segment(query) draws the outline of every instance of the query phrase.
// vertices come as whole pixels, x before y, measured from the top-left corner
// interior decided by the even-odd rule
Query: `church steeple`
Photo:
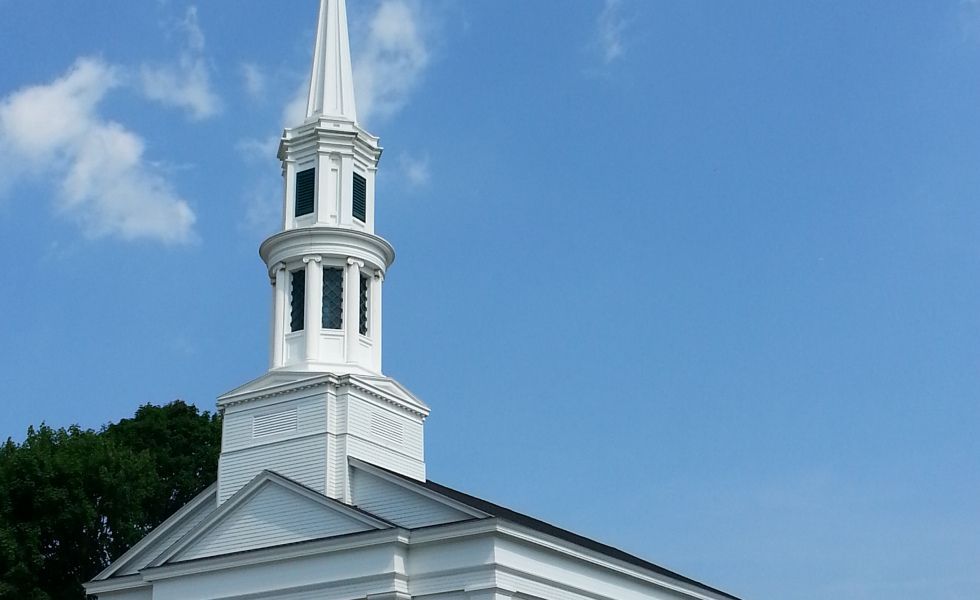
[[[347,24],[345,0],[321,0],[307,109],[307,118],[323,115],[357,122],[352,71]]]
[[[390,244],[374,234],[374,179],[381,152],[377,138],[360,128],[356,121],[352,71],[344,0],[321,0],[306,120],[284,131],[279,152],[284,180],[282,232],[267,239],[260,249],[275,287],[270,369],[381,374],[381,288],[384,274],[394,257]]]
[[[357,125],[344,0],[321,0],[307,117],[284,130],[279,149],[283,177],[282,230],[265,240],[259,248],[273,287],[269,368],[266,374],[217,398],[223,417],[222,450],[219,463],[217,500],[222,503],[263,470],[273,471],[338,500],[350,502],[351,494],[348,459],[355,458],[424,482],[423,424],[430,410],[401,385],[382,374],[382,290],[385,274],[395,256],[390,244],[374,233],[374,180],[381,151],[377,138]]]

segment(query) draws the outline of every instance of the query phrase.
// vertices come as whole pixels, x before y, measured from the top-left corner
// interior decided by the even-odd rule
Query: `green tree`
[[[78,428],[54,429],[44,424],[29,428],[26,438],[20,445],[9,439],[0,448],[0,599],[63,600],[84,597],[83,584],[215,479],[220,443],[220,418],[177,400],[164,406],[142,405],[134,417],[95,431]]]

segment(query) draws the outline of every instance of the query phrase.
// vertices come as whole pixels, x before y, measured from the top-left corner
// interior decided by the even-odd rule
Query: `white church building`
[[[259,249],[272,285],[270,369],[262,376],[217,398],[224,418],[218,480],[85,585],[87,593],[101,600],[475,600],[544,599],[549,600],[736,599],[731,595],[604,544],[428,480],[424,458],[424,424],[430,408],[382,370],[382,287],[395,253],[389,243],[375,234],[375,176],[381,154],[379,139],[358,126],[344,0],[321,0],[306,120],[283,132],[279,152],[284,182],[282,230],[265,240]]]

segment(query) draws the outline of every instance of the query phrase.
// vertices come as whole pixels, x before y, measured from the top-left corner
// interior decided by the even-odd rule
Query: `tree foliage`
[[[86,597],[81,584],[91,578],[162,521],[215,480],[220,449],[220,418],[179,400],[163,406],[143,405],[133,417],[95,431],[74,426],[56,430],[44,424],[29,428],[25,440],[19,444],[10,439],[0,447],[0,599],[60,600]]]

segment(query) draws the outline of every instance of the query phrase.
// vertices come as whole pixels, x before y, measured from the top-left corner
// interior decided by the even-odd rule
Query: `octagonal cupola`
[[[345,4],[344,0],[321,0],[305,121],[284,130],[279,149],[283,178],[283,230],[267,239],[259,249],[275,289],[269,368],[340,373],[381,373],[381,288],[385,271],[394,259],[393,248],[374,233],[375,201],[375,175],[381,151],[377,138],[360,127],[357,120]]]

